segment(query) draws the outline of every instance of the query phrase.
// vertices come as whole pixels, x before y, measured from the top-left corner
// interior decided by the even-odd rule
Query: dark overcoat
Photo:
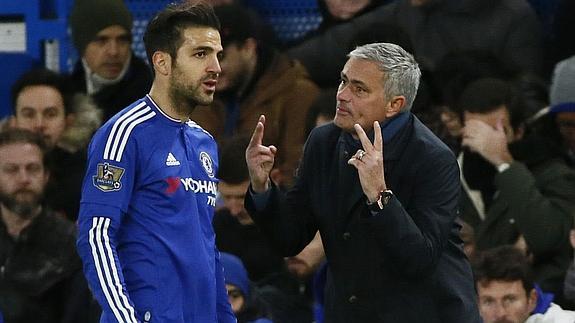
[[[256,208],[253,194],[246,194],[246,207],[256,222],[269,237],[270,241],[286,255],[295,255],[309,243],[319,228],[329,266],[325,299],[325,322],[398,322],[455,323],[480,322],[471,270],[462,248],[456,217],[460,186],[458,165],[452,152],[413,115],[390,140],[384,138],[384,167],[387,186],[395,195],[381,212],[374,213],[368,210],[356,169],[346,162],[354,153],[344,139],[347,134],[331,123],[314,130],[307,141],[296,184],[285,196],[274,186],[263,207]]]

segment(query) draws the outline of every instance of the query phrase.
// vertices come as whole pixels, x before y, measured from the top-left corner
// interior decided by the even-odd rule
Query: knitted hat
[[[72,35],[73,43],[82,56],[88,43],[95,39],[97,33],[106,28],[115,25],[123,26],[130,34],[132,29],[132,17],[123,0],[75,0],[74,6],[71,12],[69,19]]]
[[[224,273],[225,283],[238,287],[246,298],[250,296],[250,283],[247,272],[241,260],[237,257],[233,255],[228,253],[220,252],[220,261],[224,269]]]
[[[550,113],[567,112],[575,112],[575,55],[569,58],[559,62],[555,67],[550,90],[550,102],[551,106]]]

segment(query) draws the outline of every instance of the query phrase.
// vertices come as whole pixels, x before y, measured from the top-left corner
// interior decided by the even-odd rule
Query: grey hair
[[[415,99],[419,85],[421,74],[418,64],[412,55],[399,46],[391,43],[372,43],[358,47],[349,53],[347,57],[368,60],[374,62],[383,73],[383,88],[386,99],[390,99],[394,96],[402,95],[407,99],[403,110],[410,110]]]

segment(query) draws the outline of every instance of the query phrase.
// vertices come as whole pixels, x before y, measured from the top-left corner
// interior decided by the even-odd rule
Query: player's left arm
[[[136,309],[127,291],[123,274],[122,265],[117,252],[117,237],[131,197],[134,183],[137,154],[136,143],[130,138],[123,147],[118,139],[119,145],[107,144],[109,136],[104,130],[95,135],[88,152],[88,161],[87,170],[82,189],[82,197],[78,222],[78,229],[77,250],[83,262],[84,273],[91,289],[107,317],[114,318],[119,322],[138,322]]]

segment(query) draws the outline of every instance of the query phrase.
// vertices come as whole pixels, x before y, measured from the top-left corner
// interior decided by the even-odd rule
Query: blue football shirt
[[[78,250],[83,260],[85,274],[94,293],[103,309],[102,322],[235,322],[227,296],[211,223],[216,199],[217,183],[217,148],[212,136],[192,121],[184,122],[171,118],[162,112],[150,97],[146,96],[131,105],[112,118],[96,132],[89,147],[87,172],[83,183],[79,222]]]

